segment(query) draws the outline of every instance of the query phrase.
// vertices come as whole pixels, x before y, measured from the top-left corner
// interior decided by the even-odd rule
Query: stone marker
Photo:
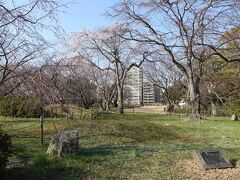
[[[231,116],[231,120],[236,121],[238,121],[238,115],[234,114]]]
[[[233,167],[231,163],[224,155],[224,153],[219,150],[211,150],[207,151],[199,151],[195,152],[195,156],[200,164],[201,165],[206,169],[221,168],[226,168]]]
[[[76,153],[79,149],[78,135],[78,131],[73,130],[71,131],[60,131],[53,136],[49,145],[47,152],[47,154],[53,154],[56,152],[60,157],[66,154],[71,154]]]

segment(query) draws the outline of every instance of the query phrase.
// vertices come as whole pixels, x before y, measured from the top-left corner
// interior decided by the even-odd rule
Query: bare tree
[[[123,34],[125,39],[134,40],[138,42],[146,43],[152,45],[152,50],[158,51],[162,58],[175,65],[183,74],[187,80],[188,94],[188,98],[192,108],[192,117],[201,118],[201,110],[200,103],[201,95],[200,91],[201,81],[203,74],[203,64],[213,56],[223,59],[227,63],[240,60],[239,56],[239,52],[232,54],[226,53],[227,49],[226,45],[229,41],[229,39],[225,39],[225,41],[220,41],[222,35],[232,27],[232,16],[239,18],[239,9],[240,5],[239,1],[231,0],[211,0],[207,1],[203,0],[180,0],[176,1],[166,0],[149,0],[145,1],[129,0],[122,0],[120,3],[116,4],[108,14],[113,17],[117,17],[122,19],[126,22],[126,26],[130,27],[128,33]]]
[[[67,67],[68,74],[68,78],[69,78],[71,83],[70,84],[69,89],[67,90],[69,98],[71,95],[72,99],[78,99],[78,100],[80,104],[79,105],[83,106],[88,109],[92,104],[96,102],[96,86],[92,71],[93,71],[93,69],[91,63],[84,61],[78,56],[73,56],[75,57],[68,57],[70,58],[65,57],[65,67]]]
[[[55,61],[53,62],[46,62],[41,68],[41,72],[44,77],[46,81],[47,82],[43,82],[43,84],[50,84],[50,87],[53,87],[53,91],[50,92],[49,90],[48,94],[51,96],[54,96],[56,101],[54,101],[59,103],[62,110],[64,112],[68,115],[67,116],[71,115],[71,111],[70,110],[66,105],[67,93],[71,85],[71,80],[69,77],[68,70],[68,66],[63,63],[60,61]]]
[[[97,85],[98,97],[100,101],[102,109],[106,111],[108,111],[110,110],[110,106],[113,100],[113,99],[116,95],[116,84],[114,78],[114,73],[108,69],[104,71],[102,71],[94,67],[92,67],[92,74],[94,81],[96,84]]]
[[[26,0],[22,2],[11,0],[13,1],[4,1],[0,0],[0,85],[1,95],[5,95],[12,92],[16,88],[21,84],[20,76],[24,76],[23,72],[27,72],[25,66],[29,66],[29,63],[33,61],[33,60],[40,61],[44,55],[51,46],[51,44],[47,42],[43,36],[43,31],[50,31],[55,32],[58,27],[56,23],[56,14],[58,10],[62,7],[66,5],[56,0],[48,1],[50,0]],[[10,86],[9,87],[7,82],[13,80],[18,82],[14,85]],[[22,70],[25,68],[25,71]],[[48,22],[49,24],[45,23]]]
[[[178,89],[175,91],[172,90],[172,87],[177,84],[182,84],[183,88],[185,86],[182,82],[183,77],[179,70],[175,68],[175,66],[171,64],[167,64],[156,62],[150,62],[143,67],[145,67],[144,72],[145,70],[147,80],[151,82],[154,85],[160,88],[161,93],[167,104],[167,108],[166,111],[169,112],[173,111],[174,107],[174,102],[177,93],[175,92],[178,91],[179,93],[180,89]]]
[[[124,34],[124,29],[121,28],[121,25],[115,25],[111,27],[104,28],[96,32],[85,32],[78,34],[76,38],[77,40],[76,44],[79,49],[78,52],[81,58],[93,63],[91,64],[100,70],[110,70],[114,73],[117,91],[118,109],[118,114],[124,114],[123,103],[123,96],[124,84],[127,72],[134,66],[140,67],[144,60],[144,48],[142,44],[129,41],[124,39],[118,34]]]

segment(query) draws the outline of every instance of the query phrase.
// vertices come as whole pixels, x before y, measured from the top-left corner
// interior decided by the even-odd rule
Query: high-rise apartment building
[[[124,104],[127,106],[137,106],[153,104],[160,103],[160,88],[153,84],[149,82],[143,82],[143,69],[141,68],[133,67],[127,74],[125,83],[124,94]]]
[[[125,99],[124,101],[127,106],[138,106],[142,105],[142,96],[143,78],[143,72],[142,68],[134,67],[133,66],[127,74],[125,83],[124,94]]]
[[[153,84],[148,82],[145,82],[143,85],[143,101],[144,105],[149,104],[160,103],[160,88]]]

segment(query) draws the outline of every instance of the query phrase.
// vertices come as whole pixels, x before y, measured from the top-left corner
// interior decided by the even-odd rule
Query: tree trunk
[[[71,113],[71,112],[65,105],[63,100],[60,100],[60,106],[63,112],[65,112],[67,115],[67,119],[73,119],[73,113]]]
[[[88,102],[84,101],[82,102],[84,103],[82,103],[85,109],[89,109],[90,108],[90,104]]]
[[[83,105],[85,109],[89,109],[90,107],[90,105],[89,98],[88,98],[82,95],[84,94],[81,94],[81,95],[82,105]]]
[[[105,111],[105,109],[104,100],[102,98],[99,103],[98,101],[98,105],[99,104],[101,109],[104,111]]]
[[[167,106],[166,111],[168,112],[172,112],[174,110],[174,106],[172,102],[171,101],[167,99]]]
[[[107,101],[105,101],[105,111],[110,111],[110,103]]]
[[[110,111],[110,102],[109,101],[105,99],[105,100],[102,101],[102,110],[105,111]]]
[[[117,97],[115,97],[113,102],[113,106],[115,107],[119,106],[117,104]]]
[[[124,115],[123,101],[123,86],[119,84],[117,86],[118,94],[118,98],[117,102],[118,106],[118,114],[122,115],[123,113]]]
[[[201,81],[197,80],[194,82],[191,78],[188,83],[189,83],[188,85],[188,89],[189,101],[191,108],[191,117],[195,119],[196,117],[197,119],[201,118],[201,114],[200,99],[200,82]]]
[[[212,101],[211,102],[211,108],[212,116],[216,116],[217,114],[217,108],[216,104]]]

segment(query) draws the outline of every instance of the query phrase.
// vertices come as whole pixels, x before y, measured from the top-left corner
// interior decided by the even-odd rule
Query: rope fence
[[[23,129],[27,129],[27,128],[35,126],[40,124],[41,123],[37,123],[27,126],[19,128],[8,130],[4,130],[5,133],[16,131],[22,130]]]

